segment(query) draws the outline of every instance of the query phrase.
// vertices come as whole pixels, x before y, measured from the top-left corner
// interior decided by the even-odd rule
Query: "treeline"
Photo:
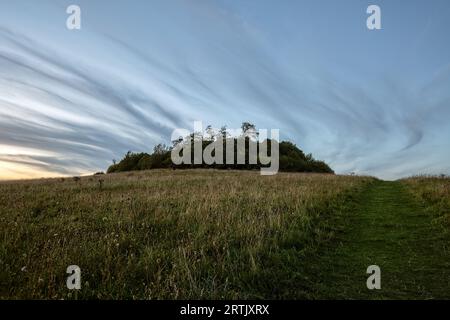
[[[279,171],[296,172],[335,173],[324,161],[315,160],[311,154],[306,154],[293,143],[285,141],[279,142],[267,138],[263,143],[256,142],[259,134],[254,125],[246,122],[241,127],[242,131],[240,137],[229,137],[225,126],[218,133],[212,132],[211,126],[208,126],[206,130],[207,134],[201,133],[193,133],[187,137],[176,139],[170,147],[163,144],[156,145],[152,153],[133,153],[130,151],[118,162],[114,161],[107,171],[107,173],[141,170],[145,170],[165,168],[180,169],[208,168],[221,169],[248,170],[253,170],[270,166],[261,164],[258,153],[256,164],[252,164],[249,160],[249,155],[250,145],[253,144],[258,151],[262,143],[266,144],[269,158],[272,143],[279,143]],[[211,144],[218,141],[219,137],[224,144],[223,153],[223,164],[214,163],[212,164],[206,164],[202,159],[201,164],[194,164],[194,141],[200,141],[202,149],[202,153]],[[191,164],[184,163],[176,165],[172,162],[171,154],[173,149],[182,144],[187,144],[191,146]],[[242,164],[238,164],[238,142],[241,138],[245,141],[245,162]],[[234,160],[233,164],[227,164],[226,157],[227,157],[225,145],[230,142],[234,147]]]

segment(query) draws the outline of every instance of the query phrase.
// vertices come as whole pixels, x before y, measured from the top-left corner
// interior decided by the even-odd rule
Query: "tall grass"
[[[310,174],[279,174],[275,176],[260,176],[258,172],[196,170],[192,171],[155,171],[126,173],[76,179],[56,179],[0,183],[0,298],[87,299],[156,299],[289,298],[302,297],[302,267],[307,261],[308,253],[313,252],[321,243],[332,240],[338,227],[331,223],[334,216],[345,214],[346,199],[372,181],[373,178]],[[76,294],[66,288],[66,267],[74,264],[80,266],[82,273],[82,289]]]
[[[401,180],[419,200],[427,207],[427,211],[434,217],[435,224],[443,227],[443,231],[450,234],[450,177],[442,176],[418,176],[412,178]]]

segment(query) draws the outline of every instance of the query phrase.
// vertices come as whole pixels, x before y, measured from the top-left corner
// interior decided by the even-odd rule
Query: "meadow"
[[[433,176],[419,176],[402,180],[402,181],[408,188],[413,195],[425,206],[427,211],[433,218],[433,222],[436,226],[441,228],[443,233],[450,233],[450,178],[443,176],[439,177]]]
[[[265,298],[308,298],[313,284],[304,270],[308,257],[315,254],[321,246],[332,243],[337,233],[342,231],[341,218],[348,214],[349,205],[355,196],[374,182],[374,178],[316,174],[282,173],[275,176],[261,176],[258,171],[173,170],[154,170],[74,178],[46,179],[0,183],[0,298],[64,299],[206,299]],[[70,265],[79,265],[82,273],[82,290],[72,292],[66,288],[66,268]]]
[[[261,176],[259,171],[210,170],[205,169],[185,170],[160,169],[83,177],[0,182],[0,299],[450,299],[450,178],[420,177],[389,182],[370,177],[344,176],[329,174],[282,173],[273,176]],[[366,268],[371,265],[381,266],[382,290],[368,290]],[[68,290],[66,269],[70,264],[81,267],[81,290]]]

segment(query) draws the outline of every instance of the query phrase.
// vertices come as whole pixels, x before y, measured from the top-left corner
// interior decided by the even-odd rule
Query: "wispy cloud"
[[[447,120],[450,116],[450,63],[449,59],[432,64],[428,58],[423,63],[399,61],[397,68],[392,61],[373,62],[377,53],[369,56],[363,45],[369,46],[372,38],[362,29],[349,34],[349,28],[330,30],[328,36],[319,25],[316,32],[324,39],[314,39],[295,35],[296,27],[301,31],[303,20],[313,23],[314,9],[300,11],[298,18],[287,3],[273,12],[249,2],[248,6],[257,11],[252,15],[238,5],[225,5],[218,1],[152,1],[137,1],[131,6],[115,3],[108,14],[120,20],[119,24],[110,24],[94,13],[96,4],[85,2],[83,12],[90,12],[81,33],[75,34],[61,28],[39,40],[43,33],[6,24],[0,28],[0,179],[35,170],[41,174],[72,175],[104,170],[114,158],[120,157],[128,150],[143,151],[160,142],[169,142],[171,131],[177,127],[189,128],[196,119],[218,126],[222,124],[239,125],[240,121],[251,120],[260,127],[281,129],[282,137],[296,142],[307,151],[328,162],[339,172],[355,172],[392,178],[419,173],[449,172],[450,130]],[[427,36],[442,26],[427,19],[419,40],[414,43],[414,54],[406,51],[403,60],[416,59],[419,52],[442,49],[441,44]],[[363,40],[359,53],[343,46],[330,53],[329,45],[345,38],[345,43]],[[396,36],[383,31],[385,37],[381,43],[391,42],[382,49],[397,57]],[[281,28],[279,24],[282,18],[290,19]],[[267,8],[275,8],[276,4],[267,3]]]

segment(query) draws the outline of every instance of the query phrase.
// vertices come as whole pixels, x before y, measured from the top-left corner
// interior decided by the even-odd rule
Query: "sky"
[[[114,159],[120,159],[128,151],[151,151],[160,141],[169,144],[174,128],[193,129],[193,120],[219,127],[239,128],[242,121],[250,121],[259,128],[280,129],[281,139],[294,142],[304,151],[327,163],[339,174],[355,173],[393,179],[419,174],[450,174],[450,2],[446,0],[294,0],[130,0],[12,1],[0,0],[0,180],[92,174],[106,169]],[[373,3],[381,8],[381,30],[370,30],[366,27],[367,7]],[[73,3],[81,8],[81,30],[68,30],[66,8]]]

